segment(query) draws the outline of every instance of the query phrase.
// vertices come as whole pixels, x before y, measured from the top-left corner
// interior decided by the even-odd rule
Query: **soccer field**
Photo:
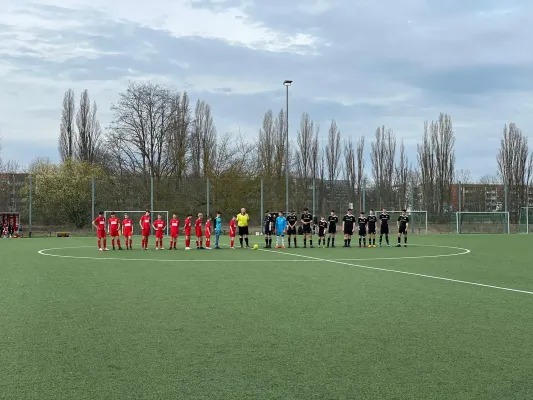
[[[533,270],[531,237],[524,235],[442,236],[410,236],[409,248],[343,249],[224,250],[214,251],[140,251],[140,238],[134,239],[135,251],[97,252],[95,238],[0,240],[0,399],[303,399],[533,399]]]

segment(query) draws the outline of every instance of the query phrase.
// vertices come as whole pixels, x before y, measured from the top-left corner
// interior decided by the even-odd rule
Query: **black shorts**
[[[287,235],[295,235],[297,234],[296,230],[296,226],[292,227],[289,226],[287,229]]]
[[[382,225],[380,231],[381,234],[385,234],[388,235],[389,233],[389,226],[387,225]]]
[[[407,235],[407,228],[405,227],[400,226],[398,233],[401,234]]]
[[[272,234],[272,230],[270,225],[268,225],[264,227],[264,234],[266,235],[270,235]]]
[[[353,228],[349,227],[345,227],[344,230],[344,234],[347,235],[353,235]]]
[[[246,227],[238,227],[238,235],[240,236],[244,236],[248,235],[248,226],[244,226]]]
[[[377,234],[376,233],[376,228],[374,227],[369,227],[368,230],[368,234],[373,235]]]
[[[302,224],[303,230],[303,234],[312,234],[312,229],[310,224],[304,224],[303,226]]]
[[[318,234],[319,237],[324,237],[325,235],[325,229],[319,229]]]
[[[330,225],[328,229],[328,233],[331,234],[336,234],[337,228],[335,225]]]
[[[361,236],[366,236],[367,232],[366,229],[359,229],[358,235]]]

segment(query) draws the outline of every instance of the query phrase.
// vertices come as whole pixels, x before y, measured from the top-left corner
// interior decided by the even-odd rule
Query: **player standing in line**
[[[229,224],[229,229],[230,245],[230,249],[235,249],[234,245],[236,234],[236,223],[237,217],[238,216],[234,215],[231,220]]]
[[[368,247],[376,248],[375,242],[377,218],[375,214],[373,209],[370,209],[369,215],[367,218],[368,225],[369,243]]]
[[[243,248],[243,240],[244,240],[246,244],[246,248],[249,248],[249,244],[248,235],[249,231],[248,228],[249,220],[249,216],[246,212],[246,208],[241,208],[241,212],[237,215],[237,223],[239,231],[240,243],[241,248]]]
[[[172,218],[170,222],[170,246],[169,250],[177,250],[177,247],[176,247],[178,239],[180,222],[176,214],[173,214]]]
[[[203,250],[203,234],[202,230],[203,214],[199,213],[197,219],[195,223],[196,245],[197,250]]]
[[[145,215],[140,218],[139,224],[141,228],[142,240],[142,249],[147,250],[148,250],[148,245],[149,237],[151,233],[151,224],[150,211],[146,209]]]
[[[191,239],[192,219],[192,214],[188,213],[184,223],[185,243],[185,250],[191,250],[190,243],[191,243]]]
[[[222,223],[221,212],[217,210],[217,214],[215,220],[215,249],[220,249],[219,242],[220,237],[222,234]]]
[[[318,233],[319,239],[318,246],[324,248],[325,246],[325,242],[326,230],[328,226],[328,222],[326,220],[324,216],[322,216],[318,224]],[[328,246],[329,248],[329,244],[328,242]],[[328,241],[329,243],[329,238]]]
[[[271,236],[274,229],[273,222],[275,221],[269,211],[266,211],[264,219],[264,224],[265,248],[271,248],[272,240]]]
[[[342,228],[344,235],[344,247],[346,248],[351,247],[351,239],[354,232],[354,230],[356,219],[354,215],[352,214],[352,210],[348,208],[347,213],[343,218],[342,221]]]
[[[104,212],[100,211],[98,215],[94,221],[93,220],[92,224],[96,229],[97,233],[98,245],[99,251],[108,251],[107,246],[106,248],[107,243],[106,226],[106,220],[104,214]],[[103,248],[102,245],[102,241],[103,243]]]
[[[276,243],[275,248],[285,248],[285,246],[284,237],[287,230],[287,220],[283,212],[280,211],[275,221],[275,225]],[[281,242],[281,247],[279,244],[280,240]]]
[[[307,246],[307,238],[309,238],[310,248],[314,248],[313,244],[312,235],[312,227],[311,225],[313,221],[313,215],[310,213],[308,208],[304,208],[304,211],[301,217],[301,221],[303,225],[303,236],[304,236],[303,240],[304,246],[302,247],[306,248]]]
[[[328,218],[328,236],[327,245],[328,249],[330,246],[330,240],[331,242],[331,247],[335,249],[335,238],[337,229],[337,225],[339,221],[339,219],[336,215],[334,210],[331,210],[330,214]]]
[[[211,250],[211,221],[212,219],[209,215],[208,217],[205,224],[205,232],[206,244],[206,248],[207,250]]]
[[[396,247],[401,247],[401,237],[403,234],[404,238],[404,247],[407,247],[407,239],[409,223],[409,218],[406,214],[406,210],[404,209],[398,219],[397,226],[398,224],[398,243]]]
[[[295,211],[291,211],[287,217],[286,217],[288,225],[287,230],[288,242],[288,246],[290,249],[291,245],[291,238],[293,238],[294,242],[294,248],[298,248],[297,243],[297,217]]]
[[[156,239],[155,243],[156,247],[156,250],[164,250],[163,243],[164,231],[166,227],[166,222],[162,219],[162,215],[158,213],[157,220],[153,222],[153,227],[155,231],[155,235]]]
[[[126,248],[126,250],[131,250],[132,248],[133,223],[132,219],[130,218],[128,214],[124,214],[124,218],[122,222],[123,235],[125,240]]]
[[[385,235],[386,242],[388,247],[390,247],[389,238],[389,224],[390,216],[387,212],[385,208],[384,208],[379,216],[380,224],[380,230],[379,245],[381,248],[382,244],[383,235]]]
[[[361,211],[360,216],[358,219],[358,225],[359,233],[358,231],[359,239],[359,248],[364,247],[366,247],[366,243],[367,227],[368,221],[367,219],[364,211]]]
[[[115,212],[112,212],[109,219],[108,220],[108,231],[112,241],[112,249],[115,250],[115,241],[116,239],[119,250],[123,250],[121,246],[120,238],[120,234],[121,224],[119,217],[118,219]]]

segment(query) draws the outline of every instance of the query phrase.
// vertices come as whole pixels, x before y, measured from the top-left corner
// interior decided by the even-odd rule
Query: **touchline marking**
[[[307,256],[293,253],[286,253],[274,250],[262,249],[262,251],[290,255],[304,258],[316,261],[326,262],[348,266],[379,271],[383,272],[387,272],[407,275],[439,280],[476,286],[512,292],[533,295],[533,291],[529,291],[516,289],[486,284],[455,279],[410,272],[391,269],[354,264],[336,260],[321,259],[316,257]]]

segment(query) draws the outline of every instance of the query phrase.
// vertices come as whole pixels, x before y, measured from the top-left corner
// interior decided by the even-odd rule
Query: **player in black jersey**
[[[272,241],[271,236],[273,229],[273,224],[274,220],[270,212],[268,210],[265,214],[264,221],[264,228],[265,244],[265,248],[271,248]]]
[[[398,224],[398,243],[396,247],[401,247],[401,237],[403,234],[404,238],[404,247],[407,247],[407,238],[409,223],[409,218],[406,213],[406,212],[405,208],[402,212],[402,213],[398,219],[397,226]]]
[[[322,246],[322,248],[325,247],[325,241],[326,231],[328,227],[328,223],[323,215],[318,223],[318,237],[319,235],[318,243],[318,247]]]
[[[335,238],[337,229],[337,225],[339,221],[339,219],[336,215],[334,210],[331,210],[330,214],[328,218],[328,234],[327,247],[330,247],[330,240],[331,242],[331,247],[334,248],[335,246]]]
[[[367,216],[368,225],[369,243],[368,247],[370,248],[370,247],[374,248],[376,247],[375,243],[376,231],[377,218],[375,214],[373,209],[370,209],[369,214],[368,218]]]
[[[366,243],[367,225],[368,221],[367,219],[364,211],[361,211],[360,216],[358,219],[359,241],[359,247],[366,247]]]
[[[344,235],[344,246],[342,247],[351,247],[351,238],[354,232],[355,223],[356,221],[356,217],[352,214],[352,210],[348,208],[347,213],[343,218],[342,221],[342,227]]]
[[[386,242],[388,247],[390,247],[389,238],[389,224],[390,216],[387,212],[385,208],[383,208],[382,212],[379,216],[380,224],[380,230],[379,245],[381,248],[382,244],[383,235],[385,235]]]
[[[310,248],[313,248],[312,231],[313,215],[310,213],[308,208],[304,208],[304,211],[301,217],[302,226],[303,230],[303,236],[304,236],[303,240],[304,246],[302,247],[306,248],[307,246],[307,238],[309,238]]]
[[[290,249],[291,245],[291,238],[293,238],[294,243],[294,247],[297,248],[297,226],[296,228],[297,221],[297,217],[295,211],[291,211],[287,217],[287,228],[288,246]]]

